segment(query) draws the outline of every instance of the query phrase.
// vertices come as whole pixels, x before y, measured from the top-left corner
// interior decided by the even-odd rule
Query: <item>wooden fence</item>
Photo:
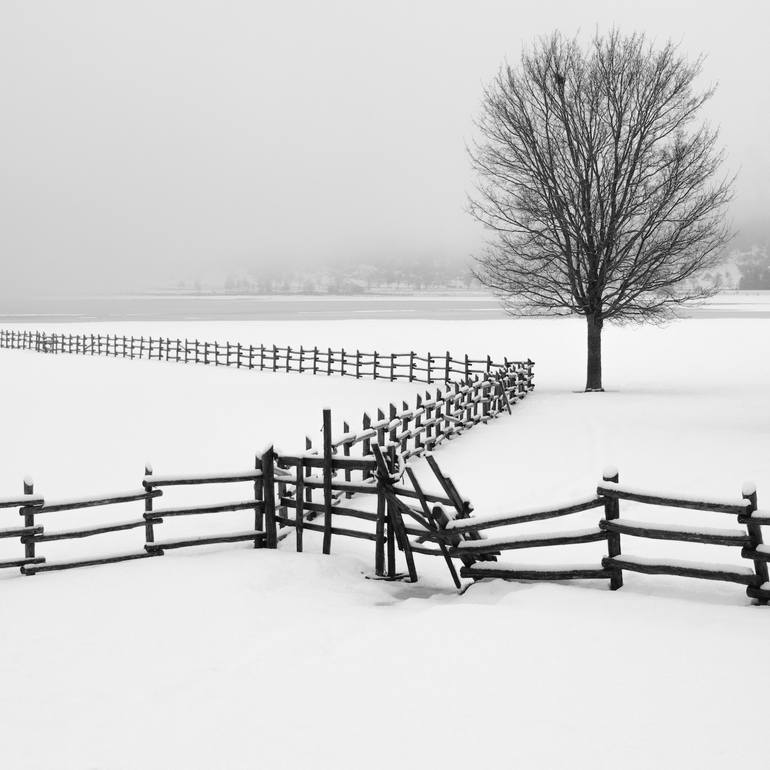
[[[474,542],[454,542],[450,555],[467,558],[460,575],[475,579],[493,577],[520,580],[608,579],[613,590],[623,587],[623,571],[680,576],[737,583],[747,586],[747,595],[765,605],[770,599],[767,564],[770,560],[770,548],[763,544],[761,525],[770,523],[770,512],[758,511],[756,490],[752,484],[743,485],[742,496],[728,499],[710,499],[671,495],[621,485],[616,471],[606,473],[595,495],[550,509],[531,510],[499,516],[471,518],[467,521],[450,521],[439,535],[446,539],[502,527],[571,515],[594,509],[604,509],[604,514],[595,527],[551,533],[528,534],[523,536],[506,535]],[[509,550],[587,543],[606,540],[608,553],[599,564],[572,564],[562,568],[475,563],[477,557]],[[737,547],[748,564],[724,564],[638,556],[622,553],[621,536]],[[736,522],[746,528],[717,529],[679,524],[649,524],[620,516],[620,500],[669,508],[690,509],[724,514],[736,517]]]
[[[453,357],[449,350],[443,354],[389,353],[350,351],[339,349],[300,346],[299,348],[202,341],[197,339],[179,339],[91,334],[62,334],[2,329],[0,333],[0,348],[25,349],[54,354],[101,355],[133,359],[142,358],[176,362],[254,369],[262,371],[304,373],[329,376],[336,375],[396,381],[423,382],[429,384],[459,380],[466,381],[478,375],[487,376],[496,371],[516,369],[526,372],[530,385],[533,379],[533,361],[493,361],[490,355],[483,358]]]
[[[770,524],[770,512],[758,511],[754,485],[744,485],[740,498],[710,499],[671,495],[620,485],[616,471],[606,473],[595,494],[557,506],[479,517],[429,453],[424,455],[438,485],[436,491],[424,489],[395,442],[371,443],[371,456],[340,456],[331,444],[331,415],[326,411],[324,452],[308,451],[299,455],[282,455],[269,448],[257,459],[253,470],[201,476],[162,476],[146,468],[140,489],[73,500],[50,501],[35,492],[31,480],[25,480],[21,496],[0,499],[0,508],[17,508],[24,525],[0,530],[0,538],[19,538],[25,552],[18,558],[0,562],[0,567],[19,567],[24,575],[163,555],[167,550],[226,542],[252,541],[255,548],[274,548],[293,529],[297,551],[303,551],[306,531],[322,534],[322,552],[330,553],[333,536],[372,541],[374,549],[374,577],[417,581],[416,555],[438,556],[445,562],[456,588],[461,588],[460,577],[536,581],[582,579],[607,579],[612,590],[623,587],[623,571],[680,576],[744,584],[749,597],[764,605],[770,601],[769,567],[770,547],[763,545],[761,526]],[[725,564],[636,556],[622,552],[621,536],[736,547],[747,564]],[[136,529],[143,531],[143,543],[131,551],[51,562],[37,550],[43,543]],[[641,522],[620,515],[621,500],[669,508],[703,510],[735,517],[739,526],[730,529]],[[182,538],[163,538],[160,528],[169,517],[222,513],[240,510],[253,512],[253,526],[234,532]],[[505,551],[600,542],[606,542],[607,555],[594,562],[549,566],[499,563],[497,559]],[[142,504],[142,514],[125,521],[75,529],[48,530],[47,515],[63,511],[122,504]],[[168,486],[214,484],[248,483],[250,494],[223,502],[177,507],[157,504]],[[597,508],[604,513],[595,526],[562,531],[486,536],[492,530],[580,514]],[[403,554],[404,570],[398,571],[397,553]],[[454,559],[462,564],[458,575]],[[353,494],[360,501],[351,504]]]

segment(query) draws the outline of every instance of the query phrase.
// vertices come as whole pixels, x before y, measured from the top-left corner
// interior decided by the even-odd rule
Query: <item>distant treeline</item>
[[[740,255],[737,262],[740,273],[740,278],[738,288],[744,290],[770,290],[770,258],[767,247],[754,247],[753,249]]]
[[[313,267],[304,267],[292,265],[277,265],[259,266],[239,272],[231,272],[220,285],[182,282],[177,283],[177,289],[212,290],[233,293],[278,294],[357,294],[380,291],[421,291],[441,289],[466,290],[480,285],[476,282],[467,261],[447,262],[426,258],[422,259],[396,259],[373,262],[344,262]]]

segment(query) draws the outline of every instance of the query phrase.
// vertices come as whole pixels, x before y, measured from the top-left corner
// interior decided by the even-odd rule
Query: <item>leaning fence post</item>
[[[761,526],[755,523],[750,523],[752,513],[757,510],[757,498],[756,487],[753,482],[747,482],[743,484],[742,494],[743,499],[749,501],[745,511],[748,534],[751,540],[751,550],[756,553],[763,542],[763,538]],[[753,560],[754,566],[757,577],[757,587],[761,589],[768,581],[768,570],[767,563],[762,560]],[[763,598],[757,598],[758,603],[762,605],[767,605],[769,599]]]
[[[275,455],[273,447],[271,445],[263,454],[261,459],[263,488],[265,523],[266,547],[274,549],[277,547],[277,537],[275,513],[275,493],[274,470],[274,461]]]
[[[331,409],[323,409],[323,483],[324,505],[324,521],[323,544],[322,550],[323,554],[330,554],[332,527],[332,475],[333,471],[331,413]]]
[[[619,533],[607,531],[608,555],[610,559],[620,556],[621,552],[621,542]],[[605,521],[611,521],[619,518],[619,501],[616,497],[605,496]],[[611,569],[610,586],[610,590],[617,590],[623,586],[623,581],[622,570],[613,566]],[[619,483],[619,473],[615,467],[605,468],[603,475],[603,481],[613,483]]]
[[[377,480],[377,513],[375,535],[375,575],[379,577],[384,577],[385,573],[385,526],[387,506],[387,502],[384,489],[385,481],[379,472],[375,471],[375,475]]]

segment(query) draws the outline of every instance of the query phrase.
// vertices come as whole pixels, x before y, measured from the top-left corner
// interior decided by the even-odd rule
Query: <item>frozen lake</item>
[[[0,300],[0,323],[17,322],[32,323],[39,322],[76,321],[145,320],[149,321],[266,320],[426,319],[431,320],[493,320],[505,318],[505,314],[494,297],[479,295],[445,296],[434,295],[404,296],[367,295],[355,296],[264,296],[242,295],[150,295],[135,294],[68,297],[43,297],[23,300],[11,299]],[[683,315],[698,318],[770,318],[770,292],[737,292],[716,296],[701,306],[687,309]]]

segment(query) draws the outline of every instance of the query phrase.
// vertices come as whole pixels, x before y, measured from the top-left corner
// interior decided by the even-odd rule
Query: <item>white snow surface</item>
[[[483,581],[458,597],[441,559],[417,555],[418,585],[365,580],[373,565],[372,543],[334,538],[331,557],[320,555],[320,535],[305,532],[305,554],[295,554],[292,535],[275,551],[251,548],[249,543],[182,549],[157,558],[21,578],[16,569],[0,572],[4,619],[0,631],[0,722],[4,736],[2,765],[15,770],[275,768],[464,768],[492,763],[527,768],[616,768],[619,756],[625,768],[764,766],[767,752],[761,740],[768,714],[770,611],[751,606],[741,585],[627,573],[623,589],[610,593],[605,580],[549,584]],[[593,494],[607,464],[616,464],[625,483],[693,491],[705,498],[739,497],[743,479],[755,479],[760,503],[770,492],[770,356],[756,354],[770,337],[767,319],[690,320],[660,328],[607,328],[604,341],[606,394],[583,394],[584,324],[578,320],[410,321],[82,324],[76,329],[296,345],[332,345],[381,351],[413,349],[535,359],[536,390],[506,415],[441,446],[434,457],[481,517],[577,499]],[[21,493],[24,474],[34,475],[36,494],[66,497],[141,485],[146,457],[160,474],[227,472],[250,466],[268,442],[287,452],[303,451],[305,433],[320,444],[321,406],[332,405],[337,436],[344,418],[358,431],[361,415],[425,392],[425,385],[239,371],[235,369],[0,351],[6,377],[0,378],[4,423],[0,454],[0,495]],[[634,554],[651,559],[684,559],[747,568],[736,548],[633,539]],[[40,543],[37,550],[51,560],[142,549],[141,529],[75,541]],[[159,539],[249,529],[252,511],[170,519],[155,529]],[[535,566],[599,565],[606,543],[527,550],[525,561]],[[621,515],[663,523],[713,524],[715,514],[620,502]],[[56,527],[83,526],[142,515],[141,502],[56,514]],[[221,487],[168,488],[162,503],[182,506],[231,499]],[[597,525],[599,509],[559,519],[566,530]],[[494,532],[516,536],[555,528],[550,520]],[[608,687],[634,693],[620,708],[608,707]],[[423,462],[414,467],[427,492],[438,486]],[[4,556],[24,553],[17,539],[0,540]],[[21,524],[17,510],[0,511],[4,527]],[[754,661],[748,680],[740,662]]]

